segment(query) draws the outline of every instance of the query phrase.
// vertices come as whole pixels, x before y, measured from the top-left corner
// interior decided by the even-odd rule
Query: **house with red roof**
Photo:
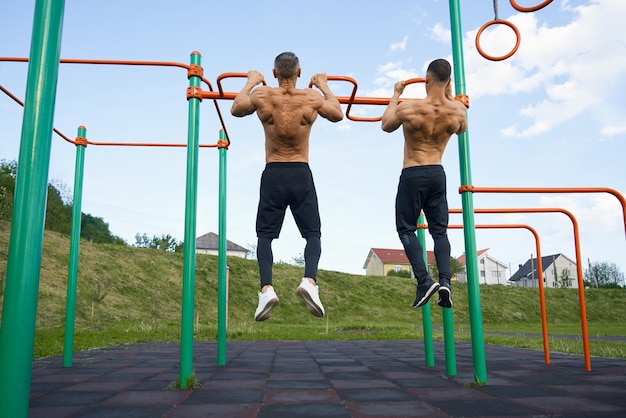
[[[389,271],[407,271],[411,272],[411,265],[403,249],[401,250],[397,249],[371,248],[369,252],[363,267],[366,271],[365,275],[386,276]],[[434,251],[427,251],[427,265],[435,262]]]
[[[411,266],[407,257],[403,249],[371,248],[369,252],[363,267],[366,271],[365,275],[372,276],[385,276],[391,271],[410,271],[413,278]],[[479,280],[479,284],[510,284],[506,275],[508,269],[507,265],[488,254],[489,248],[477,251],[477,256]],[[427,266],[435,264],[435,257],[433,251],[427,251]],[[456,275],[453,279],[462,282],[467,282],[467,277],[465,272]],[[466,269],[466,261],[465,253],[456,259]]]

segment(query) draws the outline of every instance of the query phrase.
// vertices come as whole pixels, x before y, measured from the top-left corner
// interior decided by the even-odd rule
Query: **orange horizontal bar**
[[[187,69],[189,69],[190,65],[176,62],[145,61],[127,60],[94,59],[80,59],[62,58],[58,61],[61,63],[76,64],[91,64],[114,65],[126,65],[149,66],[160,66],[177,67]],[[18,57],[0,57],[0,61],[11,62],[28,62],[30,58]]]
[[[120,146],[153,147],[187,147],[187,144],[183,143],[141,143],[119,142],[107,142],[87,141],[87,145],[106,146]],[[217,148],[219,144],[199,144],[199,147],[210,148]]]
[[[352,105],[388,105],[391,98],[361,97],[356,96],[358,85],[354,78],[347,76],[340,76],[330,75],[326,77],[328,81],[346,81],[353,85],[351,96],[336,96],[338,100],[341,104],[347,104],[348,106],[345,113],[347,118],[354,121],[373,122],[381,121],[382,116],[366,118],[349,115]],[[202,99],[217,99],[234,100],[238,93],[230,92],[224,92],[221,83],[222,80],[228,78],[246,78],[248,73],[238,72],[229,72],[218,75],[217,79],[218,91],[201,92]],[[425,78],[412,78],[405,81],[406,85],[411,84],[425,82]]]
[[[618,191],[612,188],[600,187],[558,188],[542,188],[520,187],[478,187],[471,185],[463,185],[459,187],[459,193],[468,192],[499,193],[609,193],[616,197],[619,201],[622,207],[624,227],[626,232],[626,198]]]
[[[79,145],[114,146],[135,146],[158,147],[186,147],[188,144],[158,143],[140,143],[118,142],[101,142],[85,140]],[[0,90],[16,102],[23,107],[24,103],[0,84]],[[53,131],[67,142],[77,145],[77,141],[72,140],[57,129],[53,127]],[[217,148],[219,144],[199,144],[199,147],[206,148]]]

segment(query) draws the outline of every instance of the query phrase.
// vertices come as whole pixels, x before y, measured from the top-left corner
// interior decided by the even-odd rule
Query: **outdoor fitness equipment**
[[[512,23],[508,21],[499,19],[498,14],[498,0],[493,0],[494,15],[494,19],[483,24],[476,34],[475,43],[476,48],[480,55],[489,60],[494,61],[501,61],[510,58],[519,48],[521,40],[521,36],[517,27]],[[499,56],[491,55],[485,52],[480,43],[481,36],[486,29],[494,25],[498,25],[498,24],[507,26],[514,31],[516,39],[514,47],[506,54]],[[533,12],[543,8],[552,2],[552,0],[546,0],[535,6],[526,7],[518,5],[515,0],[510,0],[511,6],[516,10],[522,12]]]

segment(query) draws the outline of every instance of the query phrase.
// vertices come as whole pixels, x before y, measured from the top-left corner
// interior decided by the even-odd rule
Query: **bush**
[[[390,270],[387,274],[387,276],[400,277],[407,278],[411,278],[411,272],[408,270],[401,270],[397,271],[393,270]]]

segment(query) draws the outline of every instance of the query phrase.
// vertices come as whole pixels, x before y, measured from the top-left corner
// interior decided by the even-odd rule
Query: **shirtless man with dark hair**
[[[318,115],[332,122],[343,120],[343,113],[339,102],[328,87],[326,74],[313,74],[310,85],[317,87],[322,94],[312,88],[298,89],[295,85],[301,73],[298,57],[289,51],[277,56],[274,63],[273,75],[278,81],[278,87],[256,86],[265,83],[264,77],[260,72],[252,70],[247,73],[247,83],[236,97],[230,110],[234,116],[243,117],[256,112],[263,126],[265,137],[266,166],[261,178],[259,203],[256,224],[258,241],[257,250],[261,289],[258,306],[254,316],[256,321],[263,321],[269,318],[271,309],[278,304],[278,298],[272,286],[273,255],[271,246],[272,240],[279,237],[287,207],[289,206],[299,231],[306,242],[304,253],[305,266],[304,276],[296,292],[305,302],[308,309],[314,316],[324,317],[324,308],[320,300],[316,277],[321,250],[321,225],[316,192],[311,171],[309,167],[309,139],[312,126]]]
[[[445,59],[436,59],[429,64],[425,78],[427,98],[398,101],[405,88],[404,80],[395,84],[394,93],[382,117],[382,129],[387,132],[393,132],[402,125],[405,140],[403,169],[400,177],[396,199],[396,228],[417,280],[416,298],[413,304],[414,309],[424,305],[436,291],[439,295],[438,305],[447,308],[452,307],[450,284],[451,275],[450,262],[450,245],[447,235],[447,230],[449,217],[446,193],[446,178],[441,159],[452,134],[461,134],[467,130],[466,107],[451,97],[451,66]],[[434,242],[434,250],[439,276],[439,284],[432,280],[423,259],[423,250],[415,234],[418,218],[423,210],[428,223],[428,228]]]

